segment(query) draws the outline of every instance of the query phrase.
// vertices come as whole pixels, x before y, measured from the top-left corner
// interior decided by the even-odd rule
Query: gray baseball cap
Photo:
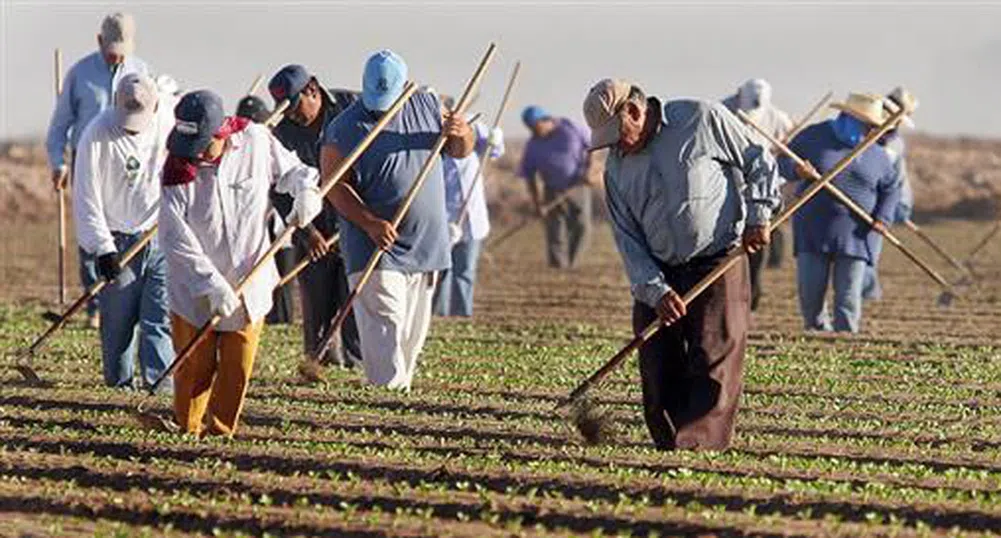
[[[125,56],[132,54],[135,47],[135,23],[133,18],[130,14],[118,12],[105,17],[101,25],[101,36],[104,49],[108,52]]]
[[[157,83],[149,76],[132,73],[125,76],[118,83],[115,94],[115,107],[118,125],[128,131],[137,132],[145,131],[151,123],[155,115],[158,101]]]

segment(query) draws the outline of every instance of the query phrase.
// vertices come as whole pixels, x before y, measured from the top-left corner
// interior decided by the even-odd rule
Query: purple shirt
[[[579,180],[585,173],[588,161],[588,151],[590,140],[590,130],[563,118],[557,120],[555,129],[545,138],[533,136],[528,142],[525,148],[520,169],[520,175],[527,180],[533,180],[536,174],[541,175],[544,185],[551,190],[563,190],[568,188]]]

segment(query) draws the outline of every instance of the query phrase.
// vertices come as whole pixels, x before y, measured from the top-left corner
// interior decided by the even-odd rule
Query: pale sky
[[[900,83],[912,89],[922,104],[915,118],[921,130],[935,133],[1001,136],[1001,65],[1001,2],[612,2],[437,1],[431,2],[332,1],[141,1],[125,2],[0,0],[0,138],[43,135],[53,106],[53,48],[62,47],[66,67],[96,49],[95,38],[102,15],[119,9],[134,13],[139,28],[138,54],[159,72],[171,74],[187,89],[212,88],[222,95],[231,109],[258,73],[271,74],[286,63],[303,63],[329,86],[358,87],[363,61],[378,48],[392,48],[408,61],[412,78],[448,93],[458,93],[492,39],[500,47],[474,110],[493,116],[508,75],[516,59],[523,61],[522,75],[504,122],[511,137],[524,134],[517,117],[523,105],[538,104],[557,114],[581,120],[581,100],[592,83],[607,76],[625,78],[662,97],[722,98],[748,77],[764,77],[773,84],[776,103],[796,118],[829,89],[841,97],[850,90],[885,92]]]

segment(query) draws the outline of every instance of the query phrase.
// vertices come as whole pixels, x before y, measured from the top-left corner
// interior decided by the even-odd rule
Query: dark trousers
[[[743,387],[743,365],[749,321],[749,271],[746,256],[689,305],[687,315],[674,325],[663,328],[641,347],[639,353],[645,421],[656,446],[661,449],[723,449],[728,447],[732,439],[735,417]],[[661,267],[669,283],[679,294],[689,289],[724,259],[720,256],[697,260],[680,267]],[[636,302],[633,311],[633,327],[637,334],[657,318],[655,311],[646,305]]]
[[[312,353],[326,334],[331,321],[339,309],[345,302],[349,293],[346,271],[343,260],[338,253],[334,252],[307,266],[300,274],[298,278],[302,306],[305,353]],[[362,363],[360,344],[357,327],[353,312],[344,321],[339,335],[335,336],[326,356],[320,358],[322,363],[349,366]],[[296,250],[299,256],[309,255],[297,246]]]
[[[264,320],[270,325],[277,324],[290,324],[294,322],[294,293],[291,283],[273,291],[273,307]],[[285,248],[278,251],[274,258],[276,267],[280,276],[284,277],[297,264],[294,249],[290,248]]]
[[[592,213],[592,192],[587,186],[577,189],[547,215],[545,221],[548,264],[554,268],[574,268],[578,263],[580,255],[587,247],[590,236]],[[546,188],[544,192],[544,203],[548,203],[566,191]]]

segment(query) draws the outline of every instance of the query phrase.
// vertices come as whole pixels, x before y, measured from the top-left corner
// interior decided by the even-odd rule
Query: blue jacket
[[[879,236],[864,222],[826,191],[822,191],[793,216],[795,253],[806,252],[821,254],[833,254],[861,259],[871,264]],[[832,183],[876,219],[889,225],[894,222],[894,215],[901,196],[901,179],[885,150],[877,145],[869,148],[854,160]],[[797,155],[808,160],[822,175],[853,150],[836,138],[831,120],[806,127],[789,145]],[[782,177],[798,179],[792,159],[784,157],[779,160]],[[800,195],[808,187],[808,182],[802,182],[797,191]]]

